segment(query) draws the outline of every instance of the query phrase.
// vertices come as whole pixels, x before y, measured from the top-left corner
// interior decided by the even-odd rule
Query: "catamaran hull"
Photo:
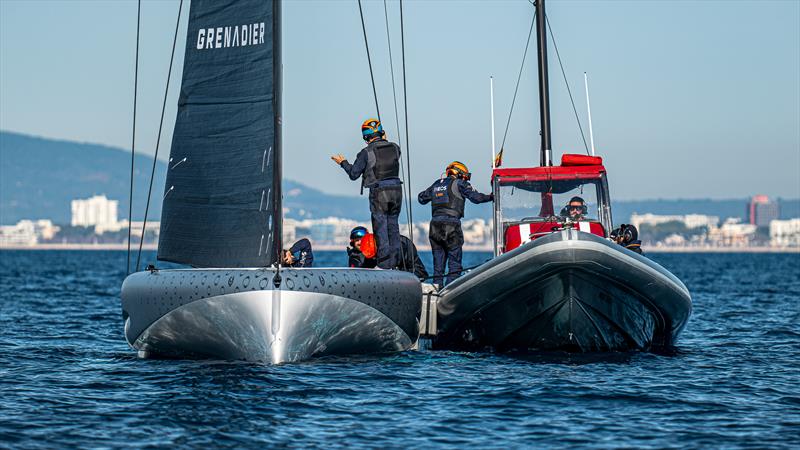
[[[340,269],[282,269],[280,288],[274,286],[275,271],[271,269],[187,269],[132,274],[123,283],[122,298],[126,340],[144,357],[210,358],[278,363],[299,361],[326,355],[394,352],[409,349],[419,336],[418,323],[421,305],[421,288],[416,278],[404,272],[392,271]]]
[[[597,236],[575,230],[565,230],[537,239],[487,263],[448,286],[440,294],[438,305],[439,331],[433,342],[434,348],[516,350],[562,350],[580,352],[647,350],[672,347],[691,315],[691,300],[688,290],[675,276],[653,261]]]

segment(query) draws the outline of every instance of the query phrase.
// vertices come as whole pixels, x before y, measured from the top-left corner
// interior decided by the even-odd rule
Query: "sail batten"
[[[158,259],[203,267],[254,267],[271,265],[277,260],[281,246],[280,157],[280,1],[248,0],[227,1],[215,0],[193,0],[190,9],[182,83],[170,158],[177,163],[169,166],[164,196],[158,254]]]

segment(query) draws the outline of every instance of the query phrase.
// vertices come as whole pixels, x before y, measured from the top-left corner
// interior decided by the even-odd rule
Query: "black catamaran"
[[[433,339],[433,348],[458,349],[602,351],[662,349],[673,346],[691,314],[690,293],[680,280],[658,264],[608,239],[612,230],[611,207],[606,170],[600,157],[564,154],[558,167],[553,165],[550,126],[549,92],[547,66],[546,21],[544,0],[537,0],[535,13],[538,56],[541,133],[540,166],[523,168],[495,168],[491,177],[494,195],[495,258],[460,278],[438,293],[438,330]],[[581,211],[573,214],[566,208],[574,202]]]
[[[143,356],[200,357],[262,361],[276,363],[301,360],[320,355],[396,351],[409,349],[417,339],[421,300],[420,281],[407,272],[357,269],[280,268],[282,247],[281,166],[281,13],[280,0],[193,0],[191,4],[181,90],[163,202],[158,259],[188,265],[192,269],[150,270],[129,275],[124,282],[121,295],[126,340]]]

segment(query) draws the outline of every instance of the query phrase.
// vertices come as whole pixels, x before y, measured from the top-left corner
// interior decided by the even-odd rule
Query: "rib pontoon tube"
[[[539,238],[490,261],[455,281],[440,292],[438,307],[439,331],[433,342],[433,348],[465,349],[524,350],[610,351],[645,350],[671,347],[691,315],[691,298],[685,285],[667,270],[649,259],[593,234],[568,229]]]
[[[125,280],[121,291],[126,340],[144,357],[199,357],[279,363],[304,360],[315,356],[400,351],[409,349],[418,338],[422,288],[414,276],[406,272],[362,269],[281,269],[280,288],[275,288],[275,269],[202,269],[168,270],[134,273]]]

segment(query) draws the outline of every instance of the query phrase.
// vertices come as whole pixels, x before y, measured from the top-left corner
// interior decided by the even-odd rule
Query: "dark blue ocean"
[[[125,270],[125,252],[0,251],[0,448],[185,447],[491,447],[764,448],[800,448],[800,254],[649,254],[682,279],[692,292],[695,310],[674,354],[619,353],[587,356],[560,354],[505,355],[423,351],[376,357],[340,357],[276,366],[236,362],[138,359],[123,338],[119,291]],[[318,252],[318,265],[344,264],[342,253]],[[467,253],[465,266],[483,261],[488,254]]]

